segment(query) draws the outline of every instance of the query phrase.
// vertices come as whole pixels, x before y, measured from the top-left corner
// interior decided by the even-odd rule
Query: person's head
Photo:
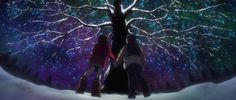
[[[108,45],[108,40],[106,36],[107,35],[100,35],[98,38],[98,44],[103,45]]]
[[[126,38],[126,43],[129,44],[137,44],[136,37],[135,35],[131,34],[129,34]]]
[[[136,36],[131,34],[129,35],[128,35],[126,39],[127,45],[128,56],[131,55],[140,55],[141,52],[137,42],[136,37]]]

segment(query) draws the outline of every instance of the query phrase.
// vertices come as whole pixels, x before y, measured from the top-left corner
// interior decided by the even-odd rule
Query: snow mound
[[[90,93],[85,93],[84,95],[80,94],[75,94],[75,92],[70,90],[59,90],[51,88],[44,86],[40,86],[24,80],[15,77],[11,75],[5,71],[0,67],[0,100],[53,100],[127,100],[127,95],[111,94],[102,94],[102,98],[92,97],[91,98]],[[236,100],[236,77],[226,81],[218,84],[210,83],[204,83],[191,86],[184,89],[180,91],[171,93],[164,93],[152,94],[152,96],[145,99],[142,95],[138,95],[136,99],[139,100],[192,100]]]

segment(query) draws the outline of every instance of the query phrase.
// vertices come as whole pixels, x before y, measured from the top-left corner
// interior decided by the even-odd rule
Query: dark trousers
[[[139,84],[141,84],[142,89],[144,94],[148,92],[149,92],[147,83],[146,82],[141,74],[142,72],[142,66],[141,66],[138,64],[131,64],[128,66],[127,67],[128,80],[129,84],[128,82],[129,88],[129,94],[133,95],[131,94],[135,95],[135,90],[138,89]]]

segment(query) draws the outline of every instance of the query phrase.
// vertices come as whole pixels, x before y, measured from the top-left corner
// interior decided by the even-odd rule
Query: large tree
[[[24,52],[33,46],[43,43],[54,43],[61,45],[66,41],[73,38],[70,36],[77,36],[74,42],[88,42],[100,34],[106,34],[109,38],[111,35],[112,45],[112,49],[116,57],[118,55],[119,51],[125,43],[125,39],[128,34],[132,34],[136,35],[141,46],[147,48],[148,53],[144,53],[150,57],[153,55],[160,57],[154,61],[163,61],[158,64],[154,64],[155,66],[178,67],[170,68],[176,70],[175,72],[184,72],[179,63],[182,62],[189,63],[186,66],[194,72],[203,68],[201,64],[206,63],[206,61],[201,59],[207,57],[216,61],[222,60],[222,55],[218,55],[220,51],[225,46],[218,47],[217,43],[222,45],[222,41],[232,41],[234,37],[230,37],[229,34],[234,35],[234,26],[233,22],[229,22],[236,16],[229,10],[232,6],[225,1],[219,0],[201,0],[197,1],[191,0],[27,0],[25,1],[13,0],[8,2],[8,8],[12,17],[8,21],[14,24],[8,26],[22,34],[20,34],[21,40],[7,44],[13,46],[30,41],[31,43],[23,48],[18,49],[13,52],[14,55]],[[105,90],[110,91],[127,91],[127,76],[121,64],[118,68],[111,67],[106,81],[105,82]],[[80,45],[78,44],[68,50],[67,52],[74,52],[78,49],[80,49]],[[149,64],[156,63],[151,60],[148,60]],[[38,38],[36,37],[47,36],[47,38]],[[24,26],[30,26],[33,28],[24,28]],[[25,24],[17,24],[22,22]],[[228,56],[230,54],[224,54]],[[233,63],[233,61],[228,62]]]

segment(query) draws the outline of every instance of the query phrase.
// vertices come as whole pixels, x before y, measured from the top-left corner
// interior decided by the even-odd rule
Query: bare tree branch
[[[78,7],[68,5],[63,3],[54,2],[50,2],[45,5],[56,4],[62,6],[64,6],[70,9],[79,9],[90,8],[95,10],[106,11],[109,9],[107,8],[106,5],[102,7],[98,7],[91,4],[87,5],[83,5]]]
[[[131,12],[133,7],[138,3],[138,0],[134,0],[131,5],[124,9],[123,12],[126,17],[130,12]]]
[[[101,27],[108,26],[112,24],[109,20],[109,22],[105,22],[98,24],[89,24],[82,21],[81,19],[74,16],[70,16],[70,15],[64,13],[63,15],[65,15],[65,16],[73,18],[77,20],[82,24],[87,27]]]
[[[143,21],[149,21],[154,22],[159,21],[165,19],[168,15],[167,13],[166,15],[160,18],[156,18],[152,19],[140,17],[138,18],[133,18],[126,22],[126,25],[129,27],[133,22],[142,20]]]
[[[166,7],[166,5],[163,5],[159,7],[151,10],[148,10],[136,8],[134,8],[136,7],[132,8],[132,11],[136,12],[135,11],[146,13],[152,13],[156,11],[162,11],[169,12],[169,10],[163,7]]]
[[[221,4],[219,4],[210,6],[196,10],[185,10],[175,9],[176,12],[186,12],[197,13],[207,11],[207,10],[216,8],[227,4],[223,3]]]
[[[105,0],[106,3],[105,4],[107,8],[108,10],[109,8],[108,14],[109,12],[110,16],[113,14],[114,14],[114,9],[115,9],[113,5],[110,4],[108,0]]]
[[[138,40],[142,45],[155,46],[155,49],[160,49],[164,51],[164,53],[168,55],[175,60],[180,60],[169,48],[173,48],[187,59],[196,70],[197,68],[195,63],[188,52],[190,48],[202,51],[210,55],[210,57],[216,57],[211,50],[217,50],[211,47],[204,47],[200,44],[193,44],[196,42],[200,42],[200,39],[190,36],[195,35],[205,39],[211,38],[218,39],[230,39],[227,37],[211,33],[210,30],[233,31],[230,29],[225,28],[218,25],[210,25],[202,23],[192,23],[181,28],[181,23],[179,23],[180,17],[182,20],[189,21],[193,20],[193,19],[183,14],[187,14],[192,13],[201,15],[201,17],[209,19],[216,22],[225,25],[226,21],[221,19],[225,19],[229,20],[231,18],[223,12],[211,10],[228,4],[225,3],[213,5],[197,9],[190,9],[182,7],[183,8],[179,9],[178,5],[184,5],[178,0],[171,0],[170,4],[164,5],[151,10],[145,9],[141,9],[136,6],[139,0],[134,0],[128,7],[124,9],[123,7],[119,8],[123,13],[125,19],[129,14],[137,12],[141,14],[136,17],[137,18],[132,18],[126,21],[126,26],[130,34],[134,34],[141,38],[146,39],[145,43],[140,40]],[[103,5],[99,6],[92,5],[90,1],[88,0],[88,4],[82,5],[78,7],[71,6],[60,0],[56,0],[52,2],[46,2],[42,8],[28,8],[22,9],[12,6],[7,8],[18,11],[17,16],[12,17],[10,21],[11,21],[19,17],[28,11],[34,11],[51,12],[46,17],[52,17],[58,16],[63,17],[52,21],[48,21],[43,18],[38,19],[36,18],[28,23],[43,23],[47,26],[51,26],[55,24],[59,24],[68,21],[72,19],[78,21],[80,24],[71,22],[70,25],[75,25],[65,32],[61,32],[60,30],[51,29],[49,28],[34,32],[26,32],[19,30],[16,31],[23,33],[20,35],[23,39],[19,41],[10,43],[7,44],[13,46],[22,43],[31,39],[43,36],[47,34],[53,35],[54,36],[47,40],[44,39],[40,40],[36,40],[22,49],[17,51],[12,54],[17,54],[21,53],[34,46],[40,43],[53,43],[56,41],[62,43],[66,40],[69,35],[82,28],[88,27],[93,29],[89,31],[85,34],[88,34],[97,31],[91,36],[86,37],[82,38],[77,36],[76,41],[82,42],[91,40],[97,36],[98,34],[102,34],[104,27],[108,26],[112,26],[112,21],[103,21],[97,24],[91,23],[86,22],[86,18],[91,15],[99,11],[107,13],[111,16],[110,17],[114,15],[115,5],[110,4],[108,0],[105,0]],[[138,24],[143,22],[148,22],[155,24],[158,28],[154,32],[150,31],[152,29],[146,29],[137,26]],[[90,10],[83,15],[81,13],[80,16],[69,14],[73,9],[77,13],[83,9],[87,9]],[[71,48],[66,52],[68,53],[75,50],[82,49],[77,45]],[[177,23],[179,28],[173,27],[168,24],[173,24]],[[195,32],[200,29],[201,30],[206,30],[206,32]],[[162,15],[156,14],[159,12],[164,13],[164,16],[160,17]],[[51,5],[56,5],[56,8],[52,7],[48,7]],[[36,2],[29,0],[34,4],[36,4]],[[142,14],[146,14],[149,16],[142,16]],[[134,33],[133,30],[134,30],[139,33]],[[173,16],[177,19],[171,18]],[[212,41],[205,41],[210,43]],[[173,22],[167,20],[173,20]]]
[[[75,47],[68,50],[65,52],[68,53],[82,48],[79,46],[77,47]]]
[[[179,31],[181,33],[185,33],[193,30],[198,28],[202,28],[215,29],[228,31],[232,31],[230,29],[222,28],[223,27],[211,26],[203,25],[199,24],[199,25],[194,26],[190,28]]]
[[[173,0],[169,5],[169,7],[173,7],[174,4],[180,4],[182,3],[177,0]]]
[[[67,18],[63,18],[55,21],[51,21],[39,20],[34,20],[30,22],[34,23],[39,23],[52,24],[60,23],[67,20],[69,17],[65,17]]]

